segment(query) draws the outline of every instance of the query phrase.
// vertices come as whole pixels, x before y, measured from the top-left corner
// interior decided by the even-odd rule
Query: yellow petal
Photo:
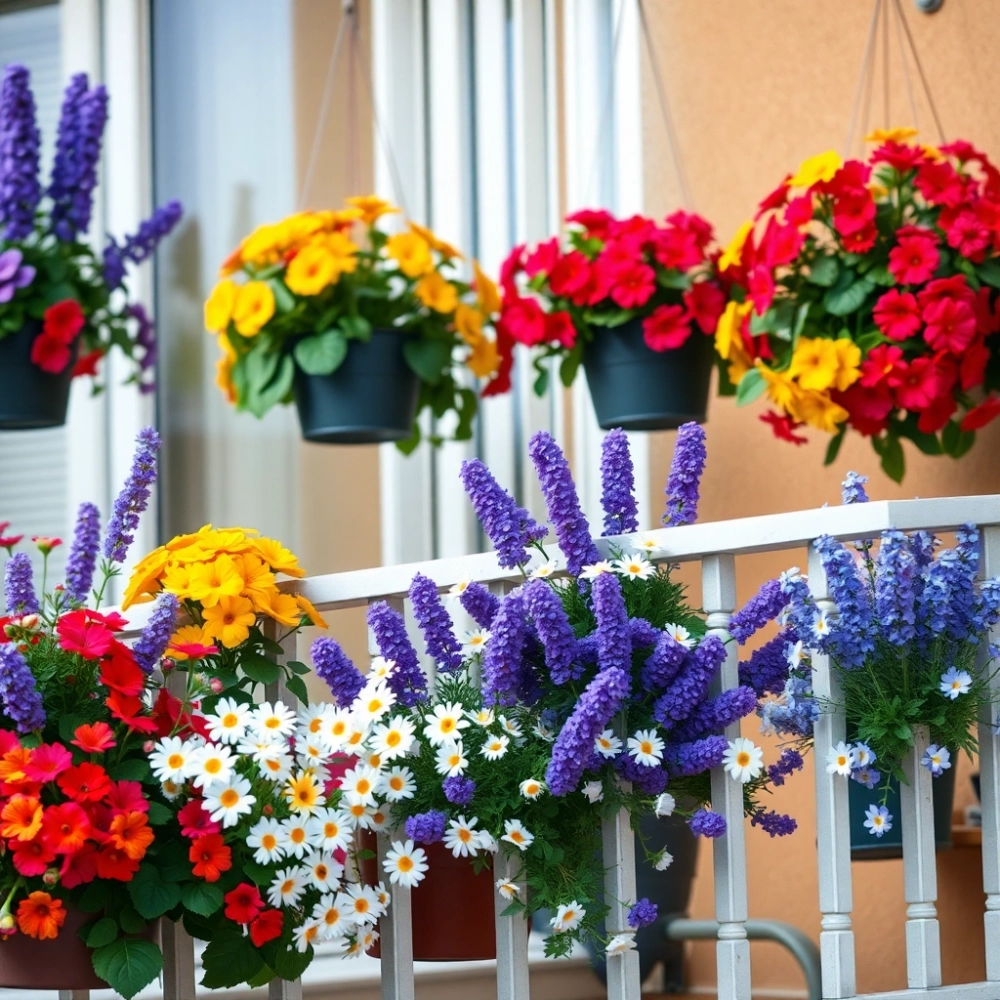
[[[754,224],[751,219],[741,225],[719,259],[718,266],[719,271],[723,271],[731,266],[739,265],[742,255],[742,251],[747,238],[753,229]]]
[[[829,150],[807,159],[801,164],[796,174],[789,182],[789,187],[809,187],[821,181],[828,181],[833,177],[843,164],[842,158],[833,150]]]
[[[875,143],[894,142],[901,143],[918,135],[918,129],[911,127],[897,127],[888,129],[875,129],[865,137],[865,141]]]

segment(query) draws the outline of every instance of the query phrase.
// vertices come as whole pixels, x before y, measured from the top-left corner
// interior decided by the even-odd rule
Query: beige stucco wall
[[[646,0],[649,23],[670,101],[696,209],[713,221],[724,243],[765,194],[806,156],[844,143],[872,5],[871,0]],[[963,461],[924,458],[907,446],[908,475],[900,487],[885,479],[867,442],[849,438],[833,468],[822,468],[826,440],[814,433],[810,444],[799,448],[772,439],[769,428],[757,420],[762,404],[738,411],[732,400],[715,400],[707,423],[709,455],[700,514],[703,521],[839,503],[839,482],[848,468],[870,475],[872,496],[887,498],[1000,492],[1000,471],[995,460],[1000,428],[989,429]],[[1000,118],[993,88],[986,82],[1000,46],[1000,4],[993,0],[947,0],[939,14],[926,17],[902,0],[948,137],[966,137],[1000,160]],[[815,826],[811,769],[775,795],[775,807],[796,814],[802,827],[793,838],[772,841],[758,830],[748,830],[750,911],[752,917],[784,919],[818,935],[819,924],[814,849]],[[906,987],[901,862],[885,861],[854,865],[855,916],[859,987],[866,990]],[[981,852],[966,849],[938,856],[945,982],[962,982],[983,976]],[[676,185],[647,62],[644,83],[646,209],[655,216],[678,207]],[[802,977],[776,945],[752,945],[754,988],[801,989]],[[805,558],[804,551],[794,559],[774,555],[746,560],[739,565],[740,598],[745,600],[764,579]],[[712,915],[711,851],[702,851],[693,914]],[[893,35],[891,90],[893,124],[911,124]],[[692,948],[692,986],[714,985],[714,947],[700,944]],[[669,463],[673,434],[652,435],[653,484],[663,484]],[[959,772],[959,803],[969,800],[968,765]],[[917,105],[922,127],[931,121],[925,102]],[[927,142],[937,136],[925,128]]]

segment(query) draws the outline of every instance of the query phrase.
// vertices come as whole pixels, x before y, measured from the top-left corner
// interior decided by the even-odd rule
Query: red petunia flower
[[[954,207],[960,204],[965,196],[965,185],[961,177],[949,162],[930,162],[922,165],[918,170],[915,180],[915,185],[926,200],[933,205],[943,205]]]
[[[55,854],[74,854],[81,849],[90,833],[90,823],[86,812],[74,801],[44,808],[41,837],[47,847]]]
[[[547,274],[551,272],[560,256],[559,240],[556,236],[549,240],[539,243],[524,261],[523,269],[530,279],[541,273]]]
[[[89,621],[99,622],[105,625],[114,632],[122,631],[128,624],[128,620],[115,611],[104,613],[88,608],[82,610]]]
[[[24,534],[14,536],[0,537],[0,547],[7,549],[9,555],[12,548],[18,544],[24,537]]]
[[[131,881],[135,873],[139,869],[140,861],[130,858],[125,851],[115,847],[113,843],[107,843],[99,851],[96,858],[97,874],[102,879],[115,880],[125,882]]]
[[[866,188],[845,190],[833,203],[833,227],[843,237],[853,237],[870,229],[876,217],[876,205],[872,193]]]
[[[71,350],[64,343],[43,333],[38,335],[32,342],[30,358],[33,364],[45,372],[52,374],[59,374],[65,371],[71,360]]]
[[[643,319],[642,323],[644,342],[653,351],[662,352],[678,348],[692,335],[691,319],[684,308],[678,305],[663,305],[658,307],[648,316]]]
[[[976,294],[968,284],[965,276],[960,273],[947,278],[940,278],[929,282],[917,295],[917,301],[923,317],[926,322],[928,310],[942,301],[953,301],[968,305],[972,309],[976,299]]]
[[[72,755],[61,744],[43,744],[31,750],[30,755],[23,768],[25,776],[29,781],[46,782],[54,780],[72,765]]]
[[[978,264],[984,260],[986,251],[992,241],[992,232],[971,208],[966,207],[946,217],[944,210],[938,223],[945,232],[947,243],[965,257]]]
[[[845,391],[832,394],[835,401],[849,412],[849,424],[865,436],[873,436],[882,432],[888,426],[888,417],[895,405],[889,385],[884,381],[874,386],[863,386],[859,380]]]
[[[194,875],[203,878],[208,882],[216,882],[224,872],[230,870],[232,866],[231,849],[225,844],[221,835],[213,833],[202,836],[195,840],[189,850],[189,859],[193,866],[192,870]]]
[[[137,697],[124,695],[120,692],[112,690],[110,694],[105,700],[105,704],[110,710],[112,715],[121,721],[130,729],[141,732],[153,733],[158,731],[158,723],[153,717],[138,714],[145,711],[145,704]]]
[[[283,914],[280,910],[271,909],[263,911],[250,922],[249,932],[254,945],[259,948],[268,942],[281,936],[283,928]]]
[[[940,256],[933,240],[922,236],[905,236],[899,239],[899,245],[890,250],[888,266],[889,271],[899,284],[923,284],[931,279],[940,261]]]
[[[982,384],[985,378],[986,368],[990,358],[990,350],[985,346],[984,339],[980,334],[970,345],[961,357],[959,364],[959,377],[961,388],[965,392]]]
[[[43,335],[51,338],[65,345],[71,345],[84,326],[85,318],[80,303],[73,299],[64,299],[54,304],[45,310],[43,320]]]
[[[634,260],[625,265],[616,265],[613,269],[613,282],[610,293],[612,300],[623,309],[639,309],[647,303],[656,290],[656,273],[652,267]]]
[[[910,362],[901,362],[896,366],[889,382],[894,387],[897,404],[904,409],[918,412],[928,407],[938,394],[939,376],[937,367],[932,359],[927,357],[919,357]]]
[[[861,376],[859,381],[860,385],[866,388],[875,387],[885,382],[892,374],[895,368],[903,360],[903,353],[901,349],[892,345],[879,344],[870,350],[867,356],[860,366]]]
[[[178,820],[181,826],[181,831],[184,836],[191,838],[197,838],[209,833],[220,833],[222,828],[220,823],[211,819],[210,814],[203,808],[202,799],[193,798],[178,811]]]
[[[138,696],[144,690],[146,677],[135,661],[132,652],[122,644],[115,642],[111,657],[103,660],[100,669],[100,682],[111,690],[127,696]]]
[[[503,305],[499,321],[514,341],[529,346],[537,346],[545,341],[545,314],[535,299],[518,297],[510,300],[505,299]]]
[[[919,332],[922,324],[917,298],[911,292],[901,292],[897,289],[890,289],[881,296],[874,307],[873,316],[876,325],[885,336],[896,341],[903,341]]]
[[[710,334],[714,333],[725,306],[726,299],[724,294],[718,286],[712,281],[702,281],[693,283],[690,288],[683,293],[683,300],[691,317],[705,334]]]
[[[548,279],[549,287],[554,295],[572,299],[588,288],[591,277],[591,265],[587,258],[582,252],[575,250],[562,256],[554,265]]]
[[[774,296],[775,286],[772,272],[766,265],[760,264],[752,269],[748,276],[748,292],[754,306],[754,310],[758,316],[763,316],[769,309]]]
[[[944,428],[958,407],[950,392],[940,392],[919,415],[917,425],[920,432],[928,434],[934,434]]]
[[[761,201],[754,218],[758,219],[769,210],[779,208],[785,205],[788,199],[789,187],[789,182],[792,178],[792,174],[789,173],[777,188],[776,188]]]
[[[1000,299],[992,303],[992,290],[986,286],[982,286],[979,290],[972,305],[979,333],[985,335],[1000,332]],[[4,541],[0,538],[0,544]]]
[[[500,284],[505,296],[517,296],[516,276],[523,271],[524,256],[526,248],[525,244],[519,244],[513,248],[501,265],[500,276]]]
[[[102,753],[116,745],[111,728],[104,722],[100,721],[93,724],[85,724],[78,727],[74,733],[75,739],[69,742],[73,745],[88,753]]]
[[[705,257],[701,230],[696,227],[675,225],[656,230],[651,239],[653,256],[663,267],[685,271],[702,263]]]
[[[889,140],[872,152],[870,159],[872,163],[885,163],[891,166],[899,172],[904,173],[919,166],[926,158],[924,151],[920,146],[901,143]]]
[[[1000,415],[1000,396],[994,394],[967,412],[960,425],[962,431],[972,431],[977,430],[985,426]]]
[[[74,378],[86,376],[96,377],[98,373],[98,364],[104,355],[104,351],[98,348],[88,352],[80,357],[77,361],[74,367],[72,377]]]
[[[20,875],[28,877],[42,875],[56,858],[56,854],[48,845],[43,838],[39,836],[30,841],[15,841],[12,845],[11,855],[15,869]]]
[[[97,850],[91,843],[85,843],[79,851],[65,856],[60,869],[60,884],[68,889],[72,889],[80,885],[90,883],[97,875]]]
[[[115,781],[106,796],[106,801],[114,816],[123,812],[136,812],[149,813],[149,802],[143,793],[141,783],[137,781],[125,780]]]
[[[803,226],[812,221],[814,212],[813,197],[809,194],[804,194],[789,201],[788,205],[785,211],[785,221],[797,227]]]
[[[104,767],[87,761],[70,768],[58,777],[57,783],[65,795],[76,802],[101,801],[111,789],[111,781]]]
[[[924,313],[927,324],[924,330],[924,340],[935,350],[946,350],[957,355],[961,354],[971,343],[976,334],[976,322],[972,310],[966,303],[945,299],[927,308]]]
[[[239,924],[248,924],[261,913],[264,907],[264,902],[257,887],[247,883],[241,883],[223,897],[226,904],[224,913],[227,918]]]
[[[761,421],[771,426],[773,434],[778,439],[799,445],[808,443],[808,438],[794,434],[794,430],[802,425],[794,421],[791,417],[773,411],[758,416]]]
[[[116,640],[111,630],[102,622],[92,621],[85,611],[78,610],[62,615],[56,626],[60,647],[69,652],[81,654],[85,659],[96,660],[108,654]]]
[[[603,240],[607,239],[611,226],[615,220],[613,216],[605,210],[582,209],[568,216],[566,221],[580,226],[584,229],[588,236]]]
[[[191,716],[181,712],[182,702],[164,688],[161,688],[153,705],[152,713],[157,727],[156,731],[160,736],[175,735],[186,736],[194,733],[207,738],[209,730],[207,722],[200,715]]]
[[[545,340],[550,343],[557,343],[568,349],[572,349],[576,342],[577,332],[570,315],[562,310],[545,315]]]

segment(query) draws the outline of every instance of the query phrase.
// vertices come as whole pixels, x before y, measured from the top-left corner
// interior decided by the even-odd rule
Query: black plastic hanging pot
[[[66,421],[72,375],[75,362],[78,340],[71,349],[70,361],[62,373],[52,374],[44,371],[31,361],[32,343],[41,331],[41,322],[30,319],[18,332],[0,338],[0,430],[25,430],[61,427]]]
[[[596,330],[594,339],[584,347],[583,362],[598,422],[602,429],[620,428],[639,431],[674,429],[687,422],[705,422],[713,360],[713,340],[696,328],[680,348],[659,352],[651,350],[644,342],[641,320],[633,320],[616,328]]]
[[[303,437],[310,442],[341,444],[366,444],[399,441],[410,437],[419,397],[420,379],[406,363],[403,353],[406,334],[391,329],[374,329],[369,342],[351,341],[344,362],[330,375],[309,375],[296,366],[294,391]]]

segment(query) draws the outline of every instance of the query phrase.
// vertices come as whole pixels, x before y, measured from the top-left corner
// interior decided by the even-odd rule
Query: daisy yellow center
[[[367,794],[371,788],[371,783],[365,778],[360,778],[356,784],[356,791],[360,794]]]
[[[461,760],[461,756],[458,754],[453,754],[448,758],[448,762],[451,767],[458,766]]]
[[[736,757],[736,762],[739,766],[744,767],[748,766],[750,764],[751,758],[750,754],[745,751],[740,751]]]
[[[335,925],[340,919],[339,908],[331,908],[326,911],[324,918],[325,923],[329,926]]]
[[[350,810],[351,814],[356,818],[365,815],[365,807],[359,804],[357,805],[351,805]]]
[[[404,780],[399,776],[394,776],[389,779],[389,785],[392,790],[397,792],[402,790],[404,786]]]
[[[564,922],[569,922],[573,920],[575,916],[575,911],[571,910],[567,910],[563,916]]]
[[[490,744],[490,749],[494,751],[498,751],[502,748],[502,744],[498,741],[494,741],[494,742]]]
[[[353,746],[361,742],[363,738],[363,734],[359,732],[352,733],[348,743]]]
[[[239,793],[233,789],[227,789],[220,795],[220,804],[227,808],[231,808],[239,803],[240,799]]]
[[[279,771],[281,768],[281,762],[278,760],[266,760],[265,763],[266,767],[275,772]]]
[[[610,748],[610,741],[605,738],[599,738],[599,743],[601,747],[606,748]]]
[[[277,845],[277,838],[272,834],[264,834],[261,839],[261,846],[268,851],[273,851]]]
[[[631,562],[628,567],[630,572],[639,572],[641,568],[640,564],[635,562]]]
[[[538,794],[539,786],[535,784],[529,784],[526,788],[527,794],[531,795]]]
[[[222,762],[217,758],[210,758],[204,763],[204,768],[207,773],[216,774],[222,770]]]
[[[334,736],[342,736],[346,730],[346,723],[342,721],[337,721],[333,726],[331,731]]]
[[[470,641],[470,645],[481,645],[483,640],[481,636],[474,636]]]
[[[642,741],[640,744],[640,749],[642,753],[647,755],[652,753],[653,749],[651,742],[647,741]]]
[[[523,842],[524,838],[520,831],[515,830],[510,833],[510,839],[514,842],[519,844]]]
[[[318,926],[313,926],[307,927],[304,933],[305,941],[310,942],[315,938],[318,933]]]
[[[318,864],[314,869],[314,875],[319,881],[324,881],[328,878],[329,870],[327,866],[323,864]]]
[[[398,746],[402,739],[402,735],[399,731],[393,730],[388,733],[385,742],[388,747],[394,747]]]
[[[173,769],[178,769],[183,766],[185,762],[182,754],[171,754],[167,762],[169,767]]]
[[[844,767],[847,763],[847,757],[842,755],[837,757],[838,766]]]
[[[223,727],[228,728],[234,728],[238,723],[238,716],[234,713],[228,713],[221,719]]]
[[[308,728],[311,734],[315,734],[319,732],[322,726],[322,720],[319,718],[314,718],[310,723]]]
[[[163,787],[164,791],[168,794],[173,794],[178,792],[180,786],[175,782],[168,780],[163,783]]]
[[[376,754],[372,754],[369,759],[369,766],[376,769],[381,766],[381,759],[380,755]]]
[[[455,727],[455,720],[451,718],[445,718],[441,720],[440,727],[441,731],[445,733],[453,731]]]
[[[367,899],[362,896],[355,901],[354,907],[356,912],[361,913],[366,913],[369,909],[369,903]]]
[[[458,831],[458,838],[464,843],[468,843],[472,838],[472,832],[467,828],[463,828]]]
[[[403,855],[397,860],[397,870],[406,873],[410,872],[414,867],[414,863],[411,857]]]
[[[881,815],[876,815],[873,819],[873,823],[876,825],[881,825],[883,821]]]
[[[292,892],[295,887],[295,883],[294,879],[287,879],[282,885],[281,889],[281,893],[284,895]]]
[[[336,838],[339,832],[339,825],[333,822],[327,822],[324,826],[324,836],[327,838]]]
[[[381,699],[372,699],[368,704],[368,711],[372,713],[377,712],[383,707],[383,703]]]
[[[304,843],[306,838],[306,831],[300,827],[296,827],[291,830],[289,834],[289,838],[293,843],[298,844]]]
[[[384,812],[375,812],[372,817],[374,823],[380,825],[384,822],[386,817]]]

